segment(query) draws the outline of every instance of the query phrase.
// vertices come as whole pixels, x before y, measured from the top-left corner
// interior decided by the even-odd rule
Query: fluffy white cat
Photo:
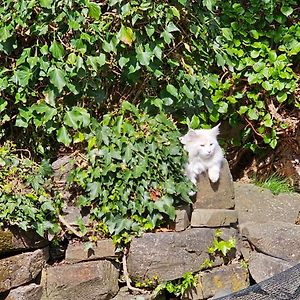
[[[213,183],[219,181],[220,172],[223,160],[223,153],[221,148],[218,143],[217,138],[218,133],[219,134],[219,124],[211,129],[200,129],[196,130],[190,129],[187,134],[180,138],[181,143],[184,145],[184,149],[188,152],[188,162],[186,166],[185,170],[187,177],[191,180],[194,185],[196,185],[198,175],[203,172],[208,172],[209,178]]]

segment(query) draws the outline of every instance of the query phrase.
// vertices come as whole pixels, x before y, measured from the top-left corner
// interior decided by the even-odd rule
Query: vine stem
[[[58,217],[60,222],[69,230],[75,235],[80,238],[84,237],[83,236],[83,235],[69,224],[63,217],[64,216],[59,215]]]
[[[128,250],[129,249],[125,248],[124,253],[122,259],[123,270],[123,274],[125,279],[128,290],[135,292],[141,293],[145,294],[150,292],[149,291],[137,288],[132,286],[131,283],[131,279],[130,279],[127,267],[127,258]]]

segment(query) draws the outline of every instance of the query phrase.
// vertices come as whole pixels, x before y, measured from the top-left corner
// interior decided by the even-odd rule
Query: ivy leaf
[[[99,20],[101,14],[101,10],[100,6],[96,3],[92,2],[89,2],[87,6],[88,6],[89,11],[89,15],[96,20]]]
[[[221,28],[222,34],[226,39],[231,41],[232,39],[233,41],[233,36],[232,32],[230,28]]]
[[[289,6],[282,6],[280,10],[286,17],[290,16],[293,12],[293,8]]]
[[[65,74],[62,70],[55,67],[54,67],[50,70],[49,74],[50,78],[50,82],[57,88],[60,93],[65,85],[66,85]]]
[[[49,8],[50,9],[52,5],[53,1],[54,0],[39,0],[39,2],[41,6],[41,7],[45,8]]]
[[[57,134],[57,138],[58,142],[60,142],[64,144],[65,146],[69,146],[72,141],[72,140],[65,126],[62,126],[62,127],[58,129]]]
[[[119,38],[123,43],[128,45],[131,46],[135,38],[133,30],[129,27],[122,25],[120,30],[118,34],[119,36]]]
[[[50,47],[49,49],[52,54],[54,58],[59,59],[61,59],[64,55],[64,48],[61,43],[57,42],[58,41],[53,41],[53,42]]]
[[[152,52],[144,51],[146,52],[141,52],[136,55],[137,59],[141,65],[148,66],[152,57]]]
[[[178,98],[178,93],[177,89],[174,85],[170,84],[168,84],[166,88],[167,92],[169,93],[176,98]]]

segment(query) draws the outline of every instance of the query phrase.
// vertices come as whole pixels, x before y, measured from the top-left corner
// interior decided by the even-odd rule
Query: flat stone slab
[[[28,249],[33,249],[42,248],[48,245],[48,241],[44,239],[32,230],[28,230],[27,232],[16,227],[11,227],[10,229],[4,230],[0,230],[0,254],[5,253],[21,250]]]
[[[283,222],[294,224],[297,219],[300,209],[300,194],[295,193],[274,195],[269,190],[258,187],[252,184],[236,183],[234,184],[235,190],[235,201],[236,205],[235,208],[238,213],[239,224],[250,222],[259,223],[265,223],[270,221]]]
[[[140,238],[134,238],[131,243],[127,262],[129,274],[132,279],[143,282],[146,278],[151,280],[155,277],[158,277],[158,281],[165,281],[180,278],[185,272],[196,272],[200,270],[200,267],[204,260],[209,258],[207,250],[212,244],[214,237],[215,229],[205,228],[193,228],[180,232],[168,232],[146,233]],[[227,240],[231,237],[236,237],[237,231],[232,228],[224,228],[222,236],[223,240]],[[221,264],[223,262],[220,259],[217,263]]]
[[[222,295],[238,291],[245,288],[249,287],[249,274],[247,269],[241,267],[239,263],[228,265],[212,269],[211,271],[201,272],[198,277],[198,283],[195,289],[188,290],[184,295],[183,299],[201,300],[218,295]]]
[[[49,255],[49,251],[47,247],[43,249],[36,250],[33,252],[29,252],[16,255],[6,258],[0,259],[0,293],[10,290],[10,289],[21,285],[31,281],[41,272],[43,267],[48,259]]]
[[[191,205],[183,205],[176,208],[176,214],[175,223],[174,227],[175,231],[182,231],[189,227],[191,222],[191,218],[192,210]]]
[[[235,210],[217,209],[203,209],[195,208],[192,214],[191,223],[192,228],[193,227],[214,227],[229,226],[237,223],[237,213]]]
[[[104,260],[102,261],[97,261],[83,262],[75,264],[63,264],[49,267],[43,270],[41,282],[43,286],[43,295],[41,300],[71,300],[78,299],[101,300],[113,298],[117,293],[119,289],[118,282],[119,272],[116,266],[108,261]]]
[[[255,281],[257,283],[261,282],[296,265],[298,263],[294,262],[290,262],[280,259],[269,256],[262,253],[254,252],[252,252],[250,256],[249,263],[249,270],[252,277]]]
[[[115,251],[115,247],[112,241],[112,239],[105,239],[103,240],[99,240],[96,245],[93,245],[93,248],[86,251],[84,248],[84,244],[82,243],[73,243],[69,244],[66,251],[65,258],[66,262],[77,263],[75,262],[83,261],[100,259],[107,258],[112,258],[116,257]]]
[[[253,223],[248,223],[241,226],[241,232],[248,240],[258,251],[276,258],[278,258],[289,261],[300,262],[300,226],[287,223],[279,222],[270,222],[268,223],[255,224]]]
[[[42,288],[41,286],[34,283],[31,283],[31,284],[19,287],[11,290],[5,300],[40,300],[42,296]]]
[[[228,164],[227,160],[224,160],[220,174],[220,178],[218,182],[214,183],[210,182],[207,174],[205,173],[199,174],[198,181],[196,201],[194,204],[194,208],[204,208],[208,209],[212,208],[223,209],[229,209],[234,208],[235,204],[234,197],[234,190],[232,178]]]

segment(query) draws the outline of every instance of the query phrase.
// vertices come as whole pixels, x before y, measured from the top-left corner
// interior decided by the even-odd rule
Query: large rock
[[[42,295],[42,288],[41,286],[34,283],[27,285],[16,288],[11,290],[5,300],[40,300]]]
[[[238,291],[249,286],[249,278],[248,269],[241,267],[239,263],[235,263],[235,264],[223,266],[218,268],[215,268],[210,271],[200,272],[198,278],[198,282],[196,288],[188,290],[184,295],[183,299],[199,300],[206,299],[213,296],[217,295],[226,294]]]
[[[209,257],[207,250],[212,244],[215,230],[207,228],[192,228],[182,232],[170,232],[148,233],[144,234],[142,238],[134,238],[131,243],[128,258],[128,269],[130,277],[138,281],[143,281],[146,279],[152,279],[157,276],[159,281],[165,281],[180,278],[185,272],[195,272],[200,270],[200,265]],[[224,228],[222,238],[226,240],[236,236],[236,230],[232,229]]]
[[[299,262],[300,260],[300,226],[287,223],[279,222],[270,222],[268,223],[255,224],[253,223],[248,223],[241,227],[242,235],[246,237],[249,241],[258,251],[274,257],[279,258],[285,260]]]
[[[269,190],[258,187],[252,184],[235,183],[235,201],[236,205],[235,208],[238,213],[239,224],[248,222],[261,223],[272,221],[280,221],[295,224],[300,208],[300,195],[295,193],[291,194],[280,194],[276,196],[272,194]]]
[[[48,242],[32,230],[25,231],[20,229],[16,227],[11,227],[10,229],[4,230],[0,230],[0,254],[15,251],[27,249],[34,249],[41,248],[47,246]]]
[[[183,205],[176,208],[176,215],[174,227],[175,231],[182,231],[186,229],[186,228],[190,226],[192,210],[192,208],[190,204],[186,204],[188,205]]]
[[[198,187],[197,185],[198,190],[196,198],[196,202],[194,204],[194,208],[203,208],[207,209],[209,208],[230,209],[235,206],[234,197],[234,191],[232,177],[229,169],[228,162],[224,159],[222,167],[220,174],[220,178],[218,182],[212,183],[209,179],[207,174],[205,173],[200,174],[198,181]]]
[[[134,295],[130,292],[126,286],[122,287],[121,287],[117,295],[111,300],[165,300],[167,299],[165,294],[160,294],[153,298],[153,296],[150,291],[149,294],[146,294]]]
[[[68,264],[57,265],[43,270],[42,277],[43,293],[42,300],[63,300],[86,299],[93,300],[110,299],[117,294],[119,288],[118,285],[118,279],[119,273],[117,268],[109,261],[94,261],[90,262],[85,262],[67,265]]]
[[[199,209],[195,208],[192,214],[191,225],[193,227],[214,227],[229,226],[237,223],[237,213],[235,210],[217,209]]]
[[[290,268],[297,264],[296,262],[290,262],[286,261],[266,255],[262,253],[254,252],[252,252],[250,256],[249,263],[249,270],[252,277],[255,281],[257,283],[258,283],[269,278]]]
[[[103,240],[99,240],[96,245],[93,245],[93,248],[86,251],[84,248],[84,244],[80,243],[73,243],[69,244],[66,251],[66,255],[65,260],[68,262],[72,262],[72,263],[81,261],[92,260],[107,258],[111,258],[116,257],[115,251],[115,247],[111,239],[105,239]]]
[[[49,255],[48,247],[43,249],[38,249],[33,252],[29,252],[1,259],[0,262],[0,292],[3,292],[15,287],[19,286],[32,280],[41,272],[43,267],[48,259]]]

